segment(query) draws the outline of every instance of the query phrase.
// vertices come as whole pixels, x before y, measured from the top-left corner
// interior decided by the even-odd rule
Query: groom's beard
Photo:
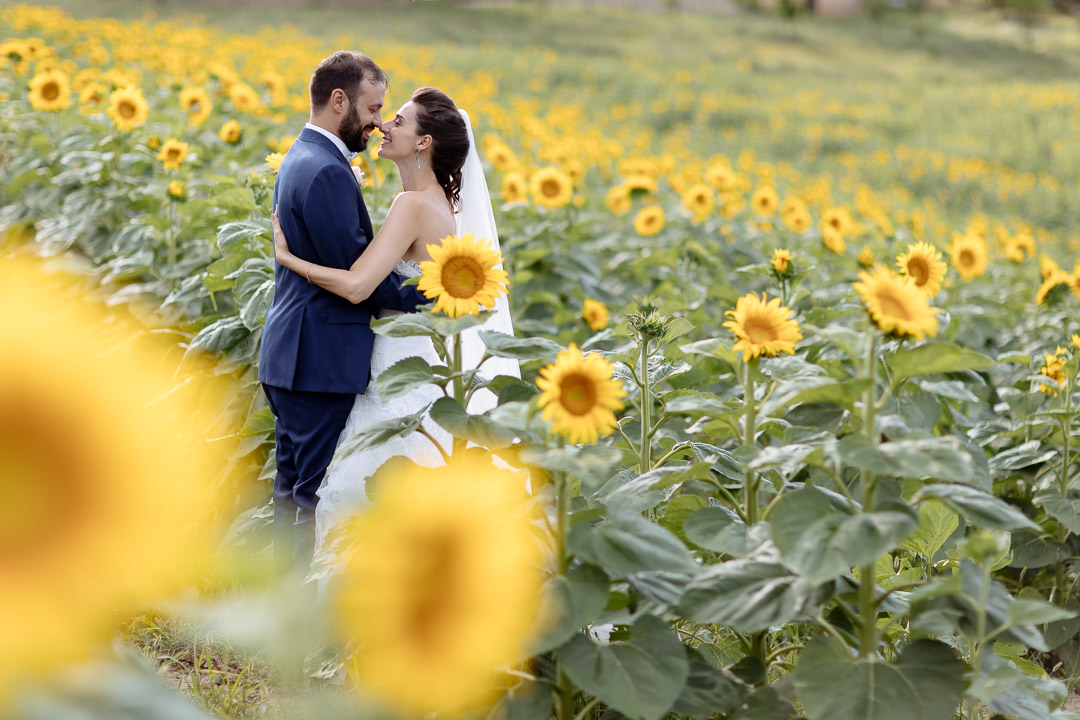
[[[368,139],[364,138],[364,131],[374,129],[374,125],[364,125],[355,106],[350,103],[348,112],[340,124],[338,134],[348,149],[352,152],[361,152],[366,149]]]

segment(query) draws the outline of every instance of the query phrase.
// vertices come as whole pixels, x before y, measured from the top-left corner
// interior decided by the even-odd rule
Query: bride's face
[[[412,160],[413,155],[421,141],[423,136],[418,136],[416,129],[416,110],[414,102],[410,101],[404,104],[390,120],[382,124],[381,129],[383,136],[379,149],[379,157],[395,161]]]

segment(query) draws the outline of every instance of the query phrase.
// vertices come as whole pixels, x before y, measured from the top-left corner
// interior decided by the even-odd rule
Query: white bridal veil
[[[459,109],[467,128],[470,147],[462,172],[460,196],[460,207],[456,220],[458,235],[471,234],[478,240],[486,240],[492,248],[501,254],[501,249],[487,183],[477,149],[470,118],[466,111]],[[479,331],[494,331],[513,336],[514,330],[507,297],[501,294],[496,300],[492,314],[483,324],[465,331],[461,334],[463,367],[468,368],[476,367],[483,355],[485,346],[479,335]],[[500,374],[520,378],[520,368],[517,360],[508,358],[491,358],[481,368],[481,374],[489,378]],[[485,389],[475,395],[469,405],[469,410],[474,413],[483,412],[496,406],[496,396],[490,391]]]

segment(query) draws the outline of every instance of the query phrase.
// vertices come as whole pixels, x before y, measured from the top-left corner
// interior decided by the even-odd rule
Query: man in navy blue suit
[[[313,554],[316,494],[357,394],[364,393],[369,381],[371,354],[374,336],[369,323],[379,308],[410,311],[426,301],[413,287],[401,287],[402,278],[392,273],[365,301],[355,305],[314,285],[303,275],[275,265],[275,296],[266,318],[260,355],[259,378],[276,419],[277,471],[274,487],[274,544],[279,568],[306,568]],[[371,59],[357,52],[339,51],[320,62],[310,81],[311,116],[307,124],[283,160],[276,179],[273,201],[293,254],[316,264],[349,269],[373,237],[371,221],[349,162],[351,154],[364,150],[373,129],[380,124],[388,77]]]

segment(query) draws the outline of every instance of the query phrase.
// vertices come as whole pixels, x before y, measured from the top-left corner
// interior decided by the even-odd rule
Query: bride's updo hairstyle
[[[444,92],[432,87],[420,87],[410,97],[416,108],[417,135],[432,135],[431,163],[436,178],[455,212],[459,209],[462,168],[468,155],[470,145],[466,125],[455,104]]]

